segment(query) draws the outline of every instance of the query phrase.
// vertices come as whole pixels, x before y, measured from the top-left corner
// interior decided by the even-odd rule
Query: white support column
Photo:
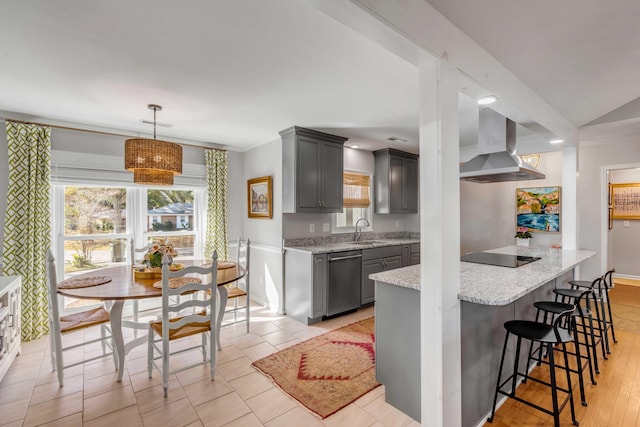
[[[459,257],[460,253],[459,148],[457,72],[446,60],[439,61],[425,55],[421,60],[419,71],[420,91],[420,183],[421,277],[421,409],[422,425],[456,427],[461,425],[461,379],[460,304],[457,298],[460,288]]]
[[[577,189],[578,167],[578,139],[577,130],[570,133],[569,139],[564,142],[565,146],[562,151],[562,181],[561,204],[561,222],[562,244],[563,248],[573,250],[578,249],[577,232]]]

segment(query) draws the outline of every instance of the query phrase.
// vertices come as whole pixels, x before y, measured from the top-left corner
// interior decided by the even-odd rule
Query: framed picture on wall
[[[611,195],[612,219],[640,219],[640,183],[627,183],[623,184],[611,184]]]
[[[517,222],[516,227],[525,227],[534,232],[560,232],[560,186],[544,187],[522,188],[516,189],[516,206]]]
[[[248,211],[248,218],[254,218],[271,219],[273,214],[272,181],[271,175],[247,180]]]

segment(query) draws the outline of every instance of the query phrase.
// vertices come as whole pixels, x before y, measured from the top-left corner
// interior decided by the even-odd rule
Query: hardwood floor
[[[577,378],[574,384],[574,393],[576,404],[576,417],[581,427],[631,427],[640,425],[640,287],[618,284],[610,291],[616,336],[618,343],[611,346],[611,353],[606,360],[599,359],[600,373],[597,377],[595,386],[585,379],[585,388],[588,407],[580,406]],[[553,426],[553,418],[512,399],[508,399],[497,411],[494,422],[484,426]],[[519,395],[528,400],[532,400],[544,407],[551,408],[551,399],[549,389],[529,381],[518,388]],[[561,413],[561,426],[572,426],[570,411],[567,406]],[[548,368],[544,366],[535,368],[532,374],[548,380]]]

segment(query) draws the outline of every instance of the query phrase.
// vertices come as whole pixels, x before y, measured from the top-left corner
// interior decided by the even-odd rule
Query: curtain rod
[[[138,136],[112,132],[100,131],[66,126],[49,124],[15,119],[7,118],[1,118],[6,122],[10,122],[42,126],[66,130],[76,131],[102,135],[113,136],[128,138],[135,138]],[[177,144],[184,146],[221,151],[228,151],[220,148],[211,148],[193,144],[180,142]]]

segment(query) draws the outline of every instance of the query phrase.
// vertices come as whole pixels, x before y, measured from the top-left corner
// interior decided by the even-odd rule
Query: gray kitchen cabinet
[[[420,264],[420,245],[419,243],[415,243],[408,246],[410,246],[410,253],[409,264],[406,265],[415,265]]]
[[[328,134],[300,127],[295,126],[280,132],[283,144],[282,151],[283,155],[282,204],[283,213],[331,213],[342,212],[343,206],[343,146],[347,138]]]
[[[407,244],[408,245],[402,245],[402,265],[403,267],[411,265],[411,245]]]
[[[375,212],[379,214],[398,213],[418,213],[418,155],[389,148],[373,152],[375,160],[374,185],[374,196]]]
[[[325,254],[313,255],[313,280],[312,287],[311,310],[310,318],[316,318],[321,317],[326,314],[326,304],[327,276],[327,255]]]
[[[394,269],[402,267],[402,246],[390,246],[385,247],[366,249],[362,250],[362,271],[361,302],[362,305],[374,302],[375,298],[375,284],[373,280],[369,279],[369,275],[375,273]]]
[[[310,324],[320,321],[326,315],[327,305],[327,281],[328,271],[327,254],[313,254],[309,252],[291,251],[287,250],[285,254],[285,311],[287,315],[305,324]]]
[[[383,270],[383,266],[382,259],[373,259],[375,260],[362,261],[362,277],[361,300],[362,305],[374,302],[375,298],[375,294],[374,281],[370,280],[368,275],[384,271]]]

